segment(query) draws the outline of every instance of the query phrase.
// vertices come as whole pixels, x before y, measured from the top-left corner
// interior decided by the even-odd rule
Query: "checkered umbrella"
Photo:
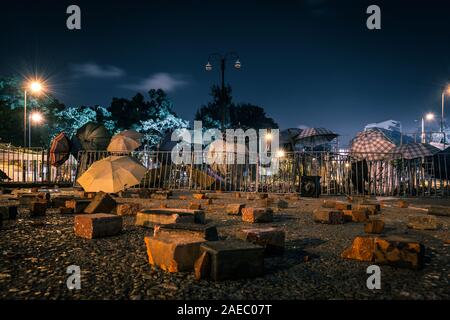
[[[323,128],[306,128],[298,135],[297,139],[299,143],[305,146],[312,147],[320,145],[327,143],[331,141],[339,135],[327,129]]]
[[[352,156],[359,160],[363,160],[374,161],[390,158],[389,154],[396,145],[386,137],[381,131],[375,130],[366,130],[358,133],[356,137],[352,139],[351,144],[350,152]]]
[[[429,144],[421,143],[408,143],[395,147],[392,151],[394,158],[398,159],[402,159],[409,160],[419,158],[432,156],[440,151],[439,149]]]

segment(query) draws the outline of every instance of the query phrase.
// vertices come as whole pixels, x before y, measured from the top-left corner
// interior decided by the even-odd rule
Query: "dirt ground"
[[[195,281],[193,273],[181,273],[171,274],[149,266],[143,237],[152,234],[153,230],[135,226],[133,217],[124,217],[124,230],[119,236],[90,240],[75,237],[73,229],[73,215],[62,215],[51,209],[47,210],[47,216],[40,218],[30,218],[26,210],[21,210],[16,222],[3,227],[0,231],[0,299],[7,299],[450,299],[450,256],[449,231],[450,217],[438,217],[441,224],[439,230],[423,231],[407,229],[408,216],[426,214],[425,207],[434,204],[450,206],[450,199],[404,199],[410,203],[409,208],[399,208],[397,198],[377,198],[384,203],[379,217],[386,222],[385,234],[394,234],[420,241],[426,248],[425,267],[420,270],[401,269],[381,265],[381,290],[369,290],[366,285],[367,276],[366,270],[370,263],[347,260],[339,257],[343,250],[351,244],[354,237],[363,233],[364,223],[348,223],[340,225],[330,225],[314,223],[311,212],[320,206],[324,199],[346,200],[342,197],[298,198],[270,195],[288,201],[289,207],[285,209],[275,209],[274,222],[263,226],[277,226],[286,232],[286,248],[284,256],[265,258],[265,276],[252,279],[217,282],[206,280]],[[239,229],[250,225],[241,221],[240,216],[230,216],[225,213],[225,205],[231,203],[244,203],[248,206],[258,206],[258,200],[247,200],[245,193],[238,199],[234,193],[211,193],[212,204],[205,206],[207,220],[216,224],[221,239],[232,238]],[[190,193],[184,193],[188,200],[179,200],[180,193],[175,192],[169,200],[117,198],[117,202],[140,202],[143,208],[160,207],[162,203],[175,208],[187,208],[190,201],[197,202]],[[67,268],[72,264],[81,268],[81,290],[71,290],[67,288]]]

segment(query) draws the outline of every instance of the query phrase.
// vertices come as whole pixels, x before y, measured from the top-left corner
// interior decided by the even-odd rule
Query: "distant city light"
[[[425,117],[427,121],[428,119],[429,121],[434,119],[434,114],[432,113],[427,113]]]

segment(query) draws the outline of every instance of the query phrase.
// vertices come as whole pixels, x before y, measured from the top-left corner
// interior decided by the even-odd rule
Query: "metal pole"
[[[443,142],[444,148],[445,150],[446,138],[446,137],[443,130],[443,125],[444,113],[444,109],[445,93],[445,89],[442,93],[441,106],[441,124],[440,126],[441,132],[443,135]]]
[[[27,92],[25,89],[24,94],[24,143],[23,145],[25,149],[26,147],[26,143],[27,137],[26,133],[27,129],[27,96]]]
[[[422,130],[421,134],[422,132],[421,142],[424,143],[425,143],[425,136],[424,123],[424,119],[422,115],[422,123],[421,121],[422,125]]]
[[[29,147],[31,150],[31,119],[28,119],[28,127],[29,139],[28,141]],[[31,117],[31,114],[30,115]]]
[[[221,61],[221,92],[222,98],[221,96],[222,104],[222,121],[221,125],[222,127],[222,131],[226,130],[225,129],[225,107],[226,109],[225,100],[225,58],[222,58]]]

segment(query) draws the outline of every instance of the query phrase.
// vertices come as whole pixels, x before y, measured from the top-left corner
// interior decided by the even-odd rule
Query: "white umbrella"
[[[141,144],[140,140],[143,135],[133,130],[125,130],[113,136],[107,148],[108,151],[113,152],[127,152],[132,151],[138,148]]]

